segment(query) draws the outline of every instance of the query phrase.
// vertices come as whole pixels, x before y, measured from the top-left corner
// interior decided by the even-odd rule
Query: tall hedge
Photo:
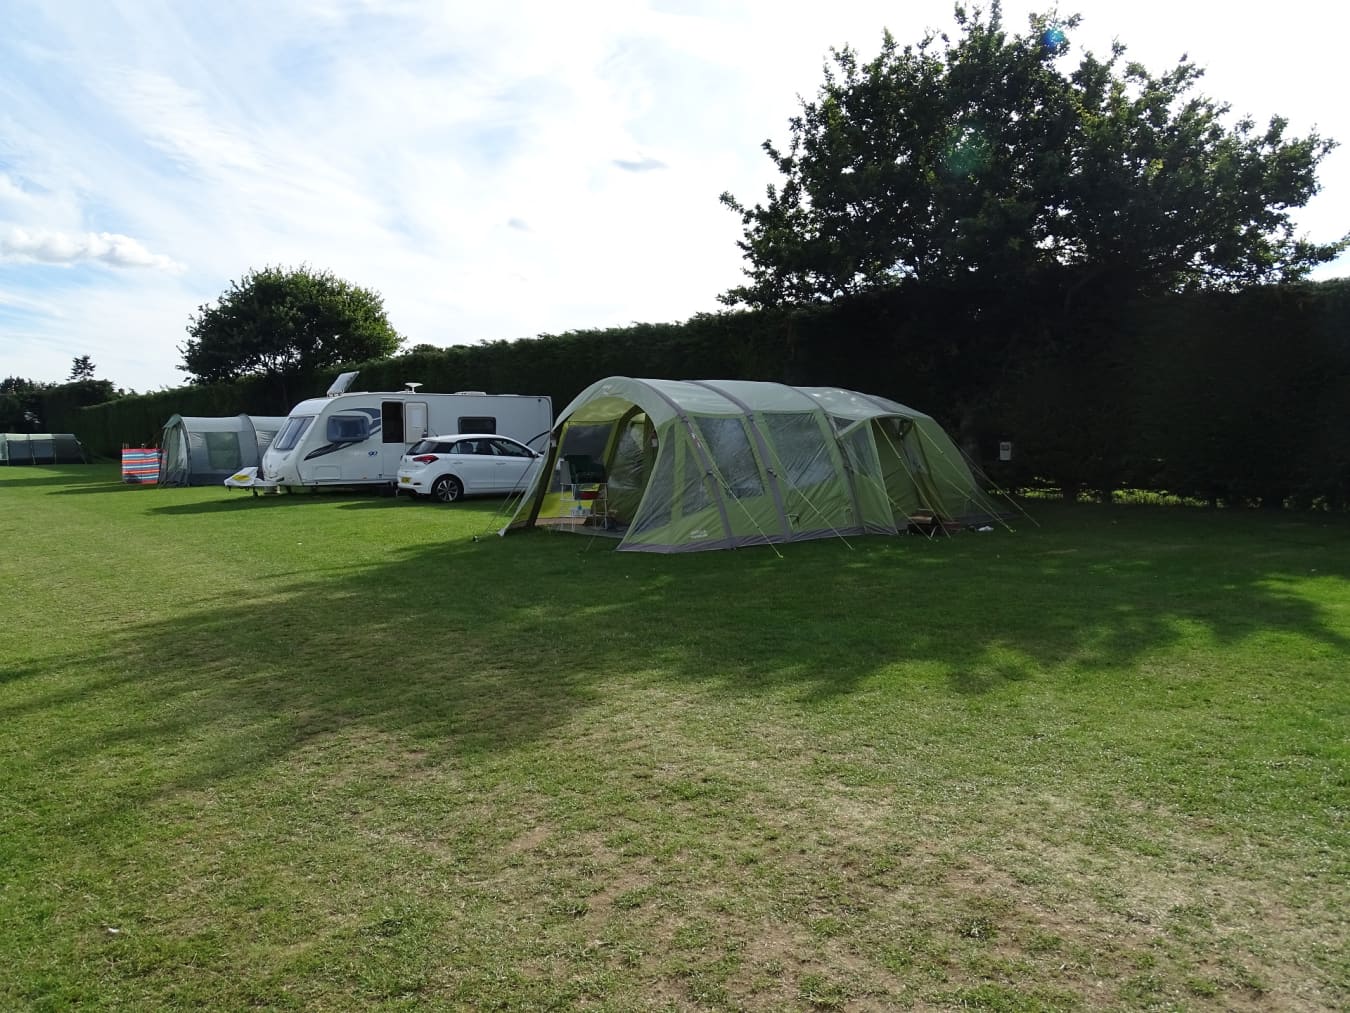
[[[1206,293],[1138,302],[1110,311],[1088,307],[1052,320],[1009,314],[999,320],[971,321],[943,293],[909,288],[798,310],[704,314],[678,324],[641,324],[418,352],[358,365],[360,390],[396,390],[415,380],[427,391],[469,390],[550,395],[557,411],[586,386],[607,375],[778,380],[796,384],[837,385],[884,394],[934,414],[999,481],[1105,494],[1120,488],[1154,489],[1234,504],[1347,505],[1350,497],[1350,279],[1327,283],[1259,287],[1235,294]],[[70,425],[96,453],[114,455],[123,444],[154,442],[169,415],[285,414],[298,399],[323,394],[337,370],[310,377],[256,378],[208,387],[185,387],[72,411]],[[1003,350],[996,373],[971,358],[971,327],[987,327],[985,347]],[[1013,443],[1013,461],[997,461],[1000,441]]]

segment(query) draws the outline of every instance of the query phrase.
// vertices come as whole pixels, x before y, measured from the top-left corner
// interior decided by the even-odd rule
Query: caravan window
[[[383,401],[381,405],[382,431],[382,443],[387,444],[405,444],[404,405],[402,401]]]
[[[497,433],[497,421],[495,417],[459,417],[457,432],[464,433]]]
[[[293,450],[314,419],[314,416],[297,416],[289,418],[282,429],[273,442],[273,447],[280,451],[288,451]]]
[[[370,434],[370,417],[365,415],[333,415],[328,418],[326,436],[329,443],[342,443],[359,442],[368,438]]]

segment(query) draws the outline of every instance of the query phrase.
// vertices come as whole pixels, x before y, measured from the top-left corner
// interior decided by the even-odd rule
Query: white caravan
[[[341,375],[325,397],[305,400],[293,408],[266,452],[255,477],[240,473],[225,484],[257,489],[395,484],[400,461],[408,447],[428,435],[452,435],[462,432],[507,435],[539,451],[547,442],[553,422],[551,400],[548,396],[490,395],[483,392],[420,393],[412,382],[401,392],[346,392],[355,372]]]

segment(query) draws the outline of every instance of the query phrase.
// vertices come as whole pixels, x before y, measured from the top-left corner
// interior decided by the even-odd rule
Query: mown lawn
[[[1132,507],[1034,507],[1041,526],[945,539],[869,539],[670,557],[610,552],[607,543],[559,533],[490,538],[497,501],[448,507],[339,495],[252,498],[223,490],[122,487],[112,468],[0,469],[0,927],[0,1007],[7,1009],[888,1009],[1341,1009],[1350,1003],[1346,821],[1350,675],[1350,519]]]

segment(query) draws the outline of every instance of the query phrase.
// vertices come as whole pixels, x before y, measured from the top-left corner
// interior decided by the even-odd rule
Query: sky
[[[90,355],[101,378],[140,392],[185,384],[180,351],[190,317],[254,267],[308,265],[381,293],[389,320],[410,344],[445,346],[643,322],[675,321],[718,309],[717,295],[742,281],[739,220],[717,200],[723,190],[754,204],[776,176],[760,144],[785,141],[800,98],[815,96],[830,46],[852,45],[864,59],[876,55],[885,27],[903,44],[952,25],[950,0],[730,0],[422,1],[406,0],[39,0],[0,1],[0,375],[63,382],[76,356]],[[1298,136],[1312,129],[1347,144],[1322,162],[1320,194],[1295,216],[1307,237],[1328,242],[1350,231],[1350,104],[1344,100],[1344,40],[1350,9],[1332,0],[1287,0],[1275,6],[1199,0],[1078,0],[1059,7],[1084,16],[1070,43],[1105,56],[1114,37],[1155,73],[1186,56],[1207,70],[1200,90],[1261,122],[1280,113]],[[1051,4],[1006,1],[1003,21],[1014,30]],[[1348,256],[1315,276],[1350,276]]]

